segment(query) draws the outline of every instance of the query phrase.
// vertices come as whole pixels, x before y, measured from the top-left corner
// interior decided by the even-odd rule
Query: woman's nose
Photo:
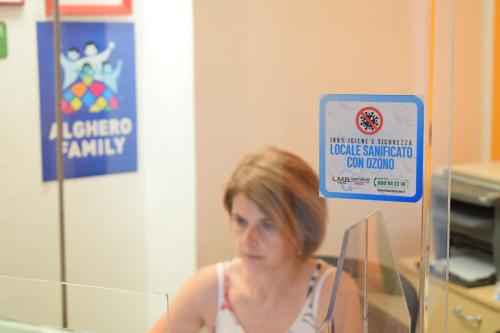
[[[253,226],[248,226],[244,231],[242,236],[242,240],[246,243],[250,243],[251,244],[257,242],[258,236],[258,229]]]

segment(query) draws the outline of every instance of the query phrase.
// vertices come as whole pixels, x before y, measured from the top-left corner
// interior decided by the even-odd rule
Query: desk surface
[[[41,326],[9,320],[0,318],[0,332],[5,333],[65,333],[72,332],[76,333],[76,331],[63,330],[63,329],[52,328],[45,326]]]
[[[493,285],[480,287],[466,288],[456,284],[449,282],[448,285],[449,290],[452,290],[456,293],[473,301],[489,308],[497,312],[500,312],[500,301],[494,300],[495,286]],[[402,274],[406,275],[410,274],[418,277],[418,267],[419,259],[413,257],[408,258],[404,258],[399,261],[399,268]],[[445,281],[431,276],[431,281],[438,284],[445,285]]]

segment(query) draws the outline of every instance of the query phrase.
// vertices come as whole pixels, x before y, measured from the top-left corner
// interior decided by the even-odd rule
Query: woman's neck
[[[303,261],[296,259],[288,262],[278,267],[268,270],[260,272],[256,272],[245,269],[243,269],[244,275],[243,277],[252,293],[255,297],[261,300],[269,300],[278,297],[280,297],[294,287],[295,284],[301,279],[307,266],[307,261]]]

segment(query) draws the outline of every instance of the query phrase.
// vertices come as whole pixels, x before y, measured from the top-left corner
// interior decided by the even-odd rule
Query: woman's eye
[[[271,222],[263,222],[262,221],[261,226],[265,231],[273,231],[275,229],[275,225]]]
[[[246,226],[246,220],[241,218],[234,218],[234,222],[239,226],[242,227]]]

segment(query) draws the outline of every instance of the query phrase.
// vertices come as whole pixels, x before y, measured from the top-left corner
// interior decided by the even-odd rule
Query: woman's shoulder
[[[320,276],[324,276],[324,282],[322,283],[321,290],[318,290],[319,297],[318,302],[319,302],[318,307],[319,318],[323,318],[327,311],[330,301],[335,280],[337,277],[337,267],[331,264],[337,264],[334,262],[326,262],[322,260],[322,267]],[[337,299],[342,303],[349,299],[356,299],[355,295],[358,295],[359,291],[355,279],[348,273],[343,271],[339,276],[340,281],[338,286]]]
[[[222,263],[217,263],[208,265],[201,268],[194,274],[188,283],[190,288],[194,288],[197,292],[201,292],[206,295],[209,293],[215,293],[217,289],[218,275],[218,267],[222,267],[224,263],[220,262]]]
[[[330,292],[333,288],[333,283],[337,275],[337,271],[336,262],[332,262],[331,260],[326,260],[321,258],[317,259],[321,263],[320,278],[320,280],[322,276],[325,281],[324,282],[322,293],[323,296],[326,292]],[[344,271],[339,276],[340,282],[339,291],[342,291],[356,289],[356,283],[352,276],[348,272]]]
[[[217,296],[217,264],[212,264],[203,267],[193,274],[189,280],[184,284],[177,297],[190,302],[191,306],[202,309],[211,305]]]
[[[224,275],[229,273],[239,267],[236,259],[231,261],[223,261],[207,265],[199,269],[192,277],[187,283],[187,287],[191,289],[197,293],[210,298],[210,296],[215,297],[217,296],[217,291],[220,286],[218,285],[223,282]]]
[[[326,313],[330,300],[336,273],[336,267],[330,262],[323,259],[316,259],[321,266],[318,276],[315,299],[316,299],[316,304],[317,318],[323,318]]]
[[[205,325],[209,327],[213,326],[217,307],[217,264],[212,264],[203,267],[196,272],[184,285],[174,299],[171,309],[171,320],[175,322],[185,323],[189,323],[194,326]]]

